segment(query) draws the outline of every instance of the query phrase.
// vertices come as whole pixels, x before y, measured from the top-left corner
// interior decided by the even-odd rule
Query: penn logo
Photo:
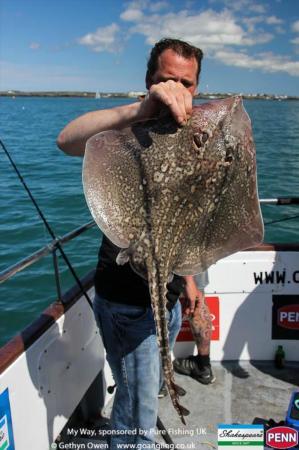
[[[293,329],[299,329],[299,305],[297,304],[292,304],[290,305],[284,306],[278,309],[278,325],[284,328]]]
[[[288,449],[297,446],[298,442],[298,431],[289,427],[282,426],[276,427],[267,430],[266,435],[266,445],[277,449]]]

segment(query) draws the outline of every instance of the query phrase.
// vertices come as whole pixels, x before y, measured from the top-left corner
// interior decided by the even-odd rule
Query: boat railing
[[[299,197],[279,197],[277,198],[271,198],[259,199],[260,204],[282,205],[299,205]]]
[[[6,269],[0,273],[0,283],[5,282],[17,273],[23,270],[44,257],[52,253],[55,276],[58,298],[60,300],[62,299],[57,254],[60,246],[74,239],[83,233],[96,225],[96,224],[93,220],[79,227],[59,238],[53,240],[32,254]],[[260,204],[279,205],[299,205],[299,197],[279,197],[277,198],[270,198],[260,199]]]
[[[35,252],[6,269],[0,273],[0,283],[5,282],[17,273],[23,270],[47,255],[52,254],[53,256],[53,262],[55,277],[57,292],[58,296],[58,300],[62,301],[63,295],[62,297],[60,282],[59,269],[57,255],[57,249],[59,252],[59,247],[64,244],[74,239],[83,233],[96,225],[96,224],[93,220],[75,229],[61,237],[53,240]]]

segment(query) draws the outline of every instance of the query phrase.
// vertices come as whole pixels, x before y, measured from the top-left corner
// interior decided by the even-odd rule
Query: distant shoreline
[[[20,97],[54,97],[77,98],[94,98],[98,99],[103,98],[138,98],[143,96],[146,92],[137,92],[133,91],[124,93],[120,92],[107,93],[103,92],[75,91],[26,91],[11,90],[7,91],[0,91],[0,97],[9,97],[13,98]],[[274,100],[299,100],[299,96],[292,96],[269,94],[261,93],[263,94],[224,93],[200,93],[194,97],[200,99],[213,99],[224,98],[236,95],[240,95],[245,99]]]

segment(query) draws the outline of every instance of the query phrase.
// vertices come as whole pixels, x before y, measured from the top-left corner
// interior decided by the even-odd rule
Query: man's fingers
[[[169,109],[174,118],[180,125],[184,125],[191,114],[192,110],[192,96],[188,90],[180,83],[172,80],[168,80],[167,82],[162,82],[152,86],[150,89],[150,96],[154,99],[166,105]]]
[[[190,93],[190,92],[185,89],[183,93],[184,97],[184,106],[186,113],[187,118],[188,120],[191,116],[192,112],[192,96]]]
[[[173,100],[170,106],[170,109],[175,119],[178,123],[182,125],[186,124],[188,119],[188,115],[191,114],[190,107],[190,103],[192,111],[192,97],[188,90],[180,83],[169,80],[168,84],[168,88],[172,95]]]
[[[175,120],[181,125],[185,124],[186,119],[186,115],[184,105],[184,101],[183,97],[179,98],[181,96],[177,93],[173,92],[173,90],[167,86],[158,86],[161,88],[154,91],[157,99],[168,107]]]
[[[187,117],[185,107],[184,96],[180,93],[172,93],[171,91],[170,96],[172,99],[171,103],[169,104],[169,108],[174,118],[180,125],[184,125],[187,121]]]
[[[194,311],[195,307],[195,299],[190,299],[189,307],[191,315]]]

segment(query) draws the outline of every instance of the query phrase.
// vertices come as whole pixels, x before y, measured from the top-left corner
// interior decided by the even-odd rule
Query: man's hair
[[[165,38],[157,42],[152,49],[150,55],[147,65],[146,80],[146,87],[148,88],[151,83],[151,79],[157,70],[158,68],[158,60],[160,55],[166,50],[170,49],[179,55],[187,59],[195,58],[197,62],[198,67],[196,76],[197,78],[197,84],[201,68],[201,61],[203,57],[203,53],[201,49],[194,46],[186,42],[177,39]]]

